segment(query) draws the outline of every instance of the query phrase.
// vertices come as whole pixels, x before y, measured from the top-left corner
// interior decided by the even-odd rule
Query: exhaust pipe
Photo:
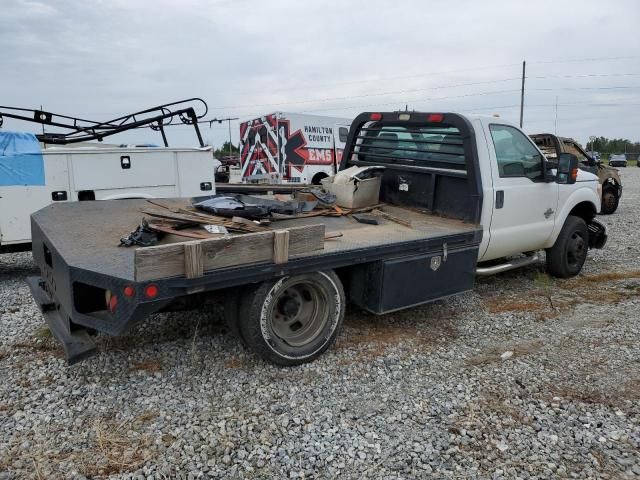
[[[493,266],[487,267],[476,267],[476,274],[480,276],[487,276],[496,274],[522,267],[530,265],[539,261],[539,257],[538,254],[533,254],[533,255],[524,257],[516,258],[509,261],[505,263]]]

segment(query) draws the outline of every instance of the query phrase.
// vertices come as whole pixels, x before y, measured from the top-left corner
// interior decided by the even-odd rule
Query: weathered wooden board
[[[273,262],[277,264],[287,263],[289,256],[289,237],[290,235],[288,230],[278,230],[274,231],[273,250]]]
[[[187,242],[191,245],[196,243],[200,245],[202,261],[202,272],[238,265],[274,262],[274,251],[275,231],[262,232],[228,236],[220,238]],[[135,252],[135,281],[145,281],[186,275],[187,271],[185,267],[185,242],[173,244],[142,248],[138,248]],[[325,225],[320,224],[288,228],[288,256],[299,254],[324,248]],[[200,266],[189,256],[189,275],[199,274]],[[279,261],[284,257],[280,256]]]

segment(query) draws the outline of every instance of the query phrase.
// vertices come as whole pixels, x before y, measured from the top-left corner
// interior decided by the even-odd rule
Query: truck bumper
[[[606,243],[608,238],[608,234],[607,227],[603,224],[597,220],[593,219],[588,225],[589,235],[589,248],[595,248],[600,249],[604,247]]]
[[[45,289],[45,280],[41,277],[28,277],[26,281],[31,291],[33,297],[41,311],[50,330],[54,336],[62,345],[69,364],[74,364],[92,355],[96,352],[96,347],[85,328],[73,324],[69,318],[59,307],[54,300]]]

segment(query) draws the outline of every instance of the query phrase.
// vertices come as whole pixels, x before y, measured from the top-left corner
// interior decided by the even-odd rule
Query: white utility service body
[[[503,137],[513,136],[509,139],[510,144],[519,142],[526,148],[537,151],[543,159],[544,155],[522,130],[509,122],[495,117],[466,115],[475,130],[478,155],[483,192],[481,223],[483,227],[483,236],[479,250],[478,261],[482,262],[553,247],[569,214],[576,208],[592,210],[594,214],[599,211],[601,203],[601,187],[597,176],[578,169],[576,182],[572,184],[561,184],[554,182],[546,182],[524,176],[508,176],[501,172],[498,158],[500,154],[497,146],[502,139],[494,138],[496,134],[492,135],[492,129],[499,128]]]
[[[41,150],[42,179],[34,184],[9,184],[17,182],[0,181],[0,251],[28,248],[31,241],[30,215],[52,203],[82,201],[142,198],[185,197],[215,193],[214,164],[211,148],[194,148],[132,147],[120,148],[115,147],[50,147]]]
[[[284,183],[319,184],[321,179],[334,174],[339,166],[351,121],[351,119],[292,113],[278,112],[240,123],[240,181],[247,182],[259,179],[266,179],[272,183]]]

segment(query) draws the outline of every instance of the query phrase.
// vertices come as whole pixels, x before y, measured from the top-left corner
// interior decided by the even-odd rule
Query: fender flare
[[[557,214],[554,228],[544,248],[549,248],[553,246],[567,218],[576,207],[583,213],[581,216],[587,223],[594,218],[600,209],[601,200],[592,188],[582,187],[571,193],[565,201],[561,210]],[[584,215],[585,210],[589,212],[589,215]],[[588,216],[591,218],[586,218]]]

